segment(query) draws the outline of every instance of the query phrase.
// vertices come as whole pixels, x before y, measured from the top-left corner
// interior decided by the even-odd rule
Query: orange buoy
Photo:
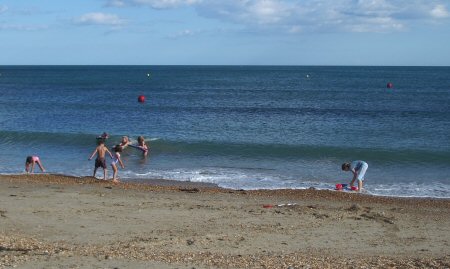
[[[144,103],[145,101],[145,96],[144,95],[140,95],[139,97],[138,95],[138,102],[140,103]]]

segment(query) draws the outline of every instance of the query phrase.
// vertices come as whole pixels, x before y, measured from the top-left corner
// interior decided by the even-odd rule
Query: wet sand
[[[9,268],[233,268],[450,268],[450,199],[419,199],[378,197],[353,193],[310,190],[245,191],[223,189],[210,185],[161,181],[153,185],[121,183],[116,185],[87,178],[76,178],[58,175],[0,176],[0,267]]]

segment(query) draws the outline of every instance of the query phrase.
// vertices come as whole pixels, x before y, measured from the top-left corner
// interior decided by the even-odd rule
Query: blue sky
[[[450,65],[450,0],[242,0],[84,0],[72,1],[50,0],[0,0],[0,64],[77,64],[200,65],[400,65]]]

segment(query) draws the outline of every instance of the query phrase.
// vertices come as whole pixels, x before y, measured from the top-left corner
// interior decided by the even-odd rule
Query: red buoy
[[[144,95],[140,95],[139,97],[138,95],[138,102],[140,103],[144,103],[145,101],[145,96]]]
[[[390,82],[387,83],[387,88],[390,88],[388,89],[393,88],[393,84]]]

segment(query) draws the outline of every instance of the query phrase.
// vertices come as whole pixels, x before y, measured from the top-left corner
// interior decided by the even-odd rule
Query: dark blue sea
[[[214,183],[222,187],[239,189],[318,188],[333,188],[336,183],[349,183],[352,174],[341,171],[341,164],[346,161],[363,160],[369,164],[365,182],[367,192],[376,195],[450,197],[450,67],[402,67],[238,66],[0,66],[0,173],[7,174],[23,173],[26,155],[39,155],[48,172],[79,176],[92,175],[94,163],[87,159],[96,146],[96,137],[105,131],[111,135],[106,144],[110,147],[118,143],[124,134],[134,139],[140,135],[144,135],[152,151],[146,159],[137,149],[127,148],[122,154],[126,168],[118,173],[123,181],[162,179]],[[146,103],[137,103],[138,95],[145,95]],[[387,88],[387,82],[393,83],[393,88]]]

